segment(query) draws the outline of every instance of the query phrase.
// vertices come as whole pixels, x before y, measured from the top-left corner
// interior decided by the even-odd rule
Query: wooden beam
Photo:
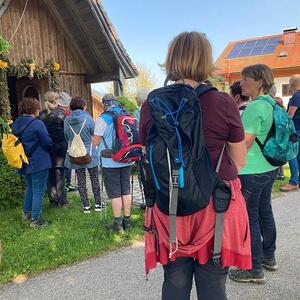
[[[70,9],[75,17],[77,21],[77,23],[80,28],[82,33],[86,40],[88,45],[89,45],[89,50],[93,53],[94,59],[98,62],[98,66],[105,72],[111,72],[111,67],[107,62],[107,61],[103,59],[101,51],[98,50],[95,42],[89,32],[90,30],[82,19],[82,11],[78,9],[76,5],[75,6],[74,1],[69,1],[69,5]],[[87,7],[90,12],[90,9],[88,5]]]
[[[4,0],[0,1],[0,17],[3,15],[11,1],[12,0]]]
[[[55,19],[59,24],[62,28],[67,41],[70,43],[71,47],[75,53],[75,55],[77,55],[79,60],[82,61],[82,62],[88,73],[93,74],[95,70],[95,69],[86,59],[83,53],[81,53],[80,49],[79,49],[77,44],[75,43],[73,38],[65,24],[62,20],[62,16],[57,11],[55,6],[52,1],[44,0],[44,3],[52,14]]]
[[[114,87],[114,95],[117,96],[122,96],[123,94],[123,87],[125,79],[123,74],[121,70],[121,68],[119,68],[119,79],[114,81],[113,85]]]
[[[86,75],[85,77],[85,81],[84,81],[86,84],[91,83],[95,83],[106,82],[110,81],[119,80],[119,76],[117,75],[109,74],[105,74],[101,73],[103,74]]]

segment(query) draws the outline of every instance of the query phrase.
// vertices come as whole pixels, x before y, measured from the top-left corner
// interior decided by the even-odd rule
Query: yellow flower
[[[56,63],[54,63],[53,66],[53,70],[56,72],[58,72],[60,68],[60,64]]]
[[[34,63],[29,63],[28,66],[30,70],[34,71],[36,68],[36,64]]]
[[[0,60],[0,69],[6,69],[8,67],[8,63],[4,61]]]

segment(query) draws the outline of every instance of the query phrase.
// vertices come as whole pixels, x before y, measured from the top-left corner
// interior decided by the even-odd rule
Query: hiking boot
[[[120,234],[124,233],[124,231],[122,223],[112,222],[114,223],[105,225],[105,227],[107,230],[111,230],[115,232]]]
[[[94,210],[97,212],[99,212],[106,208],[106,203],[105,202],[101,202],[101,204],[96,204]]]
[[[229,278],[234,281],[241,282],[251,282],[261,284],[265,283],[266,281],[264,274],[264,273],[261,269],[261,271],[257,273],[251,272],[253,271],[238,269],[233,270],[229,271]]]
[[[40,219],[36,219],[38,220],[33,220],[30,224],[30,228],[39,228],[44,227],[49,225],[49,222],[44,220],[44,221]]]
[[[91,212],[90,207],[91,206],[85,206],[87,207],[83,207],[82,211],[83,209],[83,213],[90,213]]]
[[[130,229],[131,225],[131,218],[126,218],[124,217],[122,221],[122,225],[124,230],[126,231]]]
[[[299,190],[299,186],[297,185],[288,184],[280,188],[281,193],[282,192],[286,192],[297,191]]]
[[[23,222],[28,221],[32,220],[31,219],[31,213],[30,212],[28,213],[24,213],[26,212],[22,211],[22,217],[21,218]]]
[[[278,266],[275,258],[273,259],[263,259],[262,262],[262,266],[269,271],[276,271],[278,270]]]

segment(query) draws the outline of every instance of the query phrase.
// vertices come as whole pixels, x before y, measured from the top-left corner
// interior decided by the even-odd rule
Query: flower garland
[[[0,106],[4,109],[0,109],[0,115],[5,119],[9,118],[10,114],[10,109],[8,97],[9,97],[7,83],[7,76],[11,76],[19,78],[26,77],[31,79],[35,78],[39,79],[46,78],[50,78],[51,86],[54,91],[59,91],[58,71],[61,69],[59,63],[55,62],[53,58],[47,60],[44,66],[42,67],[34,62],[32,58],[25,58],[20,60],[16,65],[10,64],[6,53],[0,52]]]

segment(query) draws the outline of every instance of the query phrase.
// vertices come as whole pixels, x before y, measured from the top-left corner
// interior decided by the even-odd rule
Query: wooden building
[[[10,65],[16,66],[26,59],[31,62],[24,66],[32,69],[32,76],[27,77],[13,76],[7,75],[10,102],[13,116],[17,116],[17,103],[25,96],[35,96],[42,102],[43,94],[52,88],[49,78],[38,78],[37,65],[43,72],[43,67],[51,62],[56,64],[57,77],[60,91],[64,91],[73,96],[82,96],[88,100],[88,110],[92,113],[93,109],[91,91],[91,83],[114,81],[115,95],[122,94],[122,84],[125,79],[134,78],[138,73],[125,50],[100,1],[94,0],[0,0],[0,35],[11,43],[11,47],[8,57]]]

